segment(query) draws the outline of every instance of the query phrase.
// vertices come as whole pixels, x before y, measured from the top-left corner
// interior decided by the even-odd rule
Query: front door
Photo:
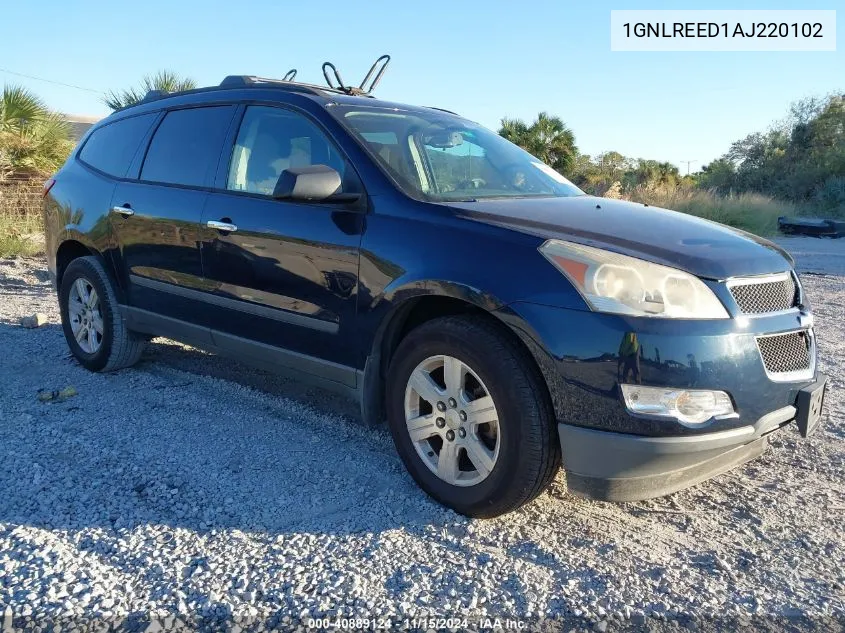
[[[201,217],[208,195],[206,189],[212,182],[223,146],[236,106],[226,105],[174,110],[166,113],[152,138],[141,168],[139,179],[122,181],[117,184],[112,199],[111,222],[122,264],[118,268],[128,273],[129,302],[135,307],[182,320],[196,321],[197,307],[195,299],[189,299],[190,290],[199,291],[202,287],[202,271],[199,247]]]
[[[352,386],[355,382],[354,369],[359,360],[355,321],[358,280],[358,254],[366,216],[349,205],[281,201],[270,197],[283,169],[323,163],[341,172],[344,191],[362,191],[356,174],[320,128],[304,115],[283,107],[249,106],[245,109],[227,169],[221,171],[219,186],[227,190],[211,194],[204,208],[200,241],[204,276],[210,287],[215,324],[211,327],[231,337],[217,337],[220,346],[236,345],[239,339],[254,341],[286,353],[275,357],[278,362]]]

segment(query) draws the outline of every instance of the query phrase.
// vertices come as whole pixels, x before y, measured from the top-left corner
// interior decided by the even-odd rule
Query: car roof
[[[116,111],[106,119],[111,120],[124,117],[114,115],[125,115],[157,110],[167,107],[218,100],[223,96],[232,93],[233,98],[240,99],[256,96],[272,99],[290,94],[297,94],[323,105],[336,105],[391,109],[412,112],[424,112],[433,109],[452,114],[456,113],[441,108],[413,105],[379,99],[367,94],[349,94],[341,90],[321,85],[279,80],[267,80],[246,76],[227,77],[220,86],[211,86],[173,93],[165,93],[158,91],[151,91],[139,102]],[[246,81],[229,81],[242,79]]]

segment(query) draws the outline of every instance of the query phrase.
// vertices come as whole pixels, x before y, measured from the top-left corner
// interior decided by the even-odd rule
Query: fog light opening
[[[635,414],[674,419],[685,425],[694,426],[703,424],[711,419],[736,415],[730,398],[726,392],[706,390],[692,390],[652,387],[625,384],[621,386],[626,406],[630,412]]]

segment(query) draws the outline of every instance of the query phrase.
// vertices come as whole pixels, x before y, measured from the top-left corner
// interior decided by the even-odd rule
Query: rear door
[[[116,243],[109,210],[114,191],[118,181],[127,177],[133,164],[144,151],[153,126],[160,116],[158,112],[126,116],[97,127],[85,138],[77,158],[86,169],[81,172],[71,169],[63,169],[61,184],[67,177],[74,193],[72,206],[68,204],[56,221],[57,225],[53,231],[48,231],[48,235],[57,236],[58,230],[72,226],[83,226],[95,245],[107,254],[113,265],[114,251]],[[47,250],[54,258],[57,244]],[[126,279],[120,279],[121,287],[125,287]]]
[[[350,370],[359,360],[355,321],[358,280],[358,253],[365,222],[363,199],[353,204],[326,204],[276,200],[270,196],[283,169],[324,163],[341,173],[343,192],[363,193],[360,181],[349,163],[319,125],[300,112],[280,106],[247,105],[238,129],[219,169],[216,192],[210,196],[204,211],[201,244],[204,275],[210,289],[216,330],[231,336],[214,336],[220,345],[238,345],[238,339],[249,339],[293,353],[277,356],[275,362],[353,386],[355,373]],[[217,221],[234,226],[234,231],[213,229]]]
[[[130,305],[173,318],[197,322],[202,313],[190,293],[203,287],[199,245],[199,223],[236,105],[215,105],[169,110],[162,116],[141,162],[137,179],[119,181],[112,198],[111,221],[121,263],[119,267],[127,277]]]

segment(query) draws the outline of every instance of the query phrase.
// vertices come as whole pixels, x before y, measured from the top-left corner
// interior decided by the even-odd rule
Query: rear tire
[[[75,259],[69,264],[63,275],[59,295],[60,312],[64,334],[72,353],[83,366],[91,371],[108,372],[131,366],[137,362],[145,348],[142,336],[128,330],[121,314],[113,282],[97,257],[87,256]]]
[[[387,382],[388,423],[397,449],[407,469],[423,490],[441,503],[469,517],[489,518],[510,512],[531,501],[546,489],[559,469],[561,458],[556,422],[550,400],[539,372],[528,354],[502,327],[492,321],[464,316],[452,316],[432,320],[415,329],[402,340],[392,359]],[[453,454],[458,467],[448,467]]]

